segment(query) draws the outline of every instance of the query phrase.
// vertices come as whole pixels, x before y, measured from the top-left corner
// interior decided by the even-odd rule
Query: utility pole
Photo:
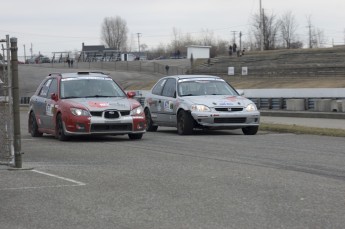
[[[309,47],[311,50],[312,46],[312,38],[311,25],[307,26],[309,27]]]
[[[33,46],[31,42],[31,49],[30,47],[31,56],[31,60],[33,56]]]
[[[137,33],[138,41],[138,45],[139,57],[139,61],[140,59],[140,39],[141,33]]]
[[[12,37],[11,39],[10,37],[11,49],[11,62],[12,84],[13,104],[14,136],[14,146],[15,166],[17,168],[22,168],[21,138],[20,125],[19,101],[19,90],[18,69],[18,55],[17,38]]]
[[[313,47],[312,44],[312,27],[311,18],[309,15],[308,20],[308,26],[307,26],[309,30],[309,48],[311,49]]]
[[[262,52],[264,49],[264,41],[263,39],[264,35],[263,37],[264,31],[263,33],[264,28],[263,23],[264,20],[263,19],[262,4],[261,0],[260,1],[260,8],[259,6],[260,10],[260,48]]]

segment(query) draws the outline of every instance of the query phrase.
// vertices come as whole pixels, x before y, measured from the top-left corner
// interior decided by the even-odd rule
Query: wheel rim
[[[30,120],[31,126],[31,128],[30,133],[33,134],[34,132],[35,124],[33,115],[31,113],[30,118],[31,122]]]
[[[151,119],[150,113],[146,110],[145,113],[146,120],[147,126],[147,128],[150,128],[152,124]]]
[[[58,137],[61,137],[62,133],[63,129],[62,131],[62,122],[60,117],[58,120]]]
[[[178,125],[179,129],[178,127],[180,133],[182,133],[184,130],[184,119],[182,114],[180,114],[179,117]]]

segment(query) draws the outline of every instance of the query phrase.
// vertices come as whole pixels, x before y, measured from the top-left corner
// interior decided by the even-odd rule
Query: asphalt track
[[[344,192],[345,188],[345,165],[344,139],[337,137],[285,134],[259,131],[256,136],[245,136],[239,131],[217,131],[209,132],[197,131],[192,136],[178,136],[175,128],[160,128],[154,133],[146,133],[141,141],[130,141],[127,136],[117,136],[84,138],[75,138],[67,142],[60,142],[51,136],[45,135],[41,138],[32,138],[27,132],[27,110],[21,107],[21,131],[23,158],[23,170],[8,170],[8,166],[0,166],[0,228],[170,228],[342,228],[345,224]]]
[[[323,136],[283,134],[260,130],[256,136],[244,136],[240,130],[203,132],[198,130],[192,136],[178,136],[175,128],[160,128],[154,133],[146,133],[141,141],[130,141],[127,136],[90,137],[74,138],[67,142],[60,142],[51,136],[45,135],[41,138],[32,138],[27,132],[27,108],[21,107],[21,141],[23,156],[23,170],[11,170],[9,166],[0,165],[0,228],[124,228],[208,228],[343,228],[345,224],[344,192],[345,188],[345,149],[344,138]],[[343,120],[297,118],[293,117],[270,117],[262,116],[262,122],[296,125],[300,124],[328,128],[340,128],[345,126]],[[24,83],[29,88],[41,80],[43,73]]]

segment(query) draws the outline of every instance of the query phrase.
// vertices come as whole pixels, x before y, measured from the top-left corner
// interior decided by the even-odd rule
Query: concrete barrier
[[[331,111],[336,112],[341,112],[343,111],[342,104],[342,100],[332,100],[331,103]]]
[[[331,107],[332,101],[332,99],[316,99],[315,102],[314,109],[315,111],[324,112],[328,112],[332,111]]]
[[[305,109],[305,99],[287,99],[286,102],[286,109],[290,111],[304,111]]]

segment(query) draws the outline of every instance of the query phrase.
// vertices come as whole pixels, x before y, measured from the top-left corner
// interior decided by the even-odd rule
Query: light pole
[[[25,44],[23,45],[24,49],[24,65],[26,62],[26,49]]]
[[[139,57],[139,61],[140,59],[140,39],[141,33],[137,33],[138,41],[138,45]]]

